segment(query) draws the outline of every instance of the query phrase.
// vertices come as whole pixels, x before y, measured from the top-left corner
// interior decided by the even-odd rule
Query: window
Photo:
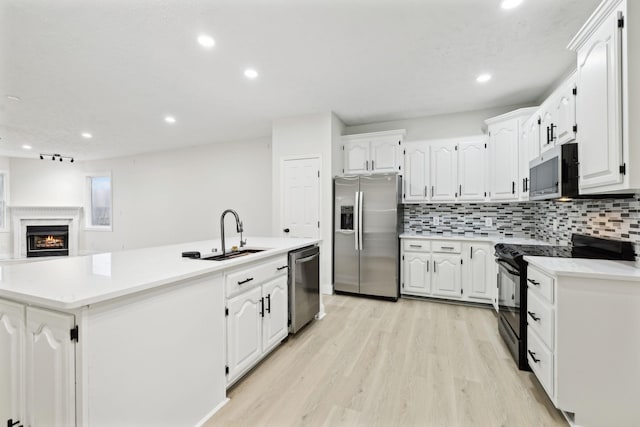
[[[112,230],[112,195],[111,178],[110,174],[94,174],[87,176],[87,191],[85,217],[86,228],[93,229],[97,229]]]
[[[0,231],[8,231],[7,216],[7,203],[8,197],[7,191],[8,185],[8,175],[5,171],[0,171]]]

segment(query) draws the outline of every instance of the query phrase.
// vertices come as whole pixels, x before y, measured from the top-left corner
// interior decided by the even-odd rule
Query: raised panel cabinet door
[[[430,195],[431,201],[455,201],[457,194],[457,158],[456,143],[450,142],[436,143],[431,145],[431,193]]]
[[[493,269],[491,268],[494,261],[490,245],[470,245],[469,252],[470,257],[467,268],[468,274],[464,282],[465,293],[469,298],[493,301],[493,291],[496,286],[496,279],[492,273]]]
[[[554,133],[556,129],[554,123],[553,107],[552,106],[554,100],[550,100],[543,105],[540,115],[540,152],[541,154],[551,148],[555,147],[554,138]]]
[[[26,385],[24,364],[25,358],[25,306],[0,299],[0,419],[3,423],[10,419],[25,423],[25,386]]]
[[[571,77],[568,81],[564,83],[560,92],[559,92],[554,104],[554,123],[556,126],[554,129],[554,137],[556,137],[556,144],[563,144],[575,140],[575,134],[574,127],[576,124],[575,106],[576,96],[573,89],[576,89],[575,77]]]
[[[432,278],[433,295],[441,296],[450,298],[459,299],[462,297],[461,286],[461,279],[462,257],[457,254],[432,254],[433,263]]]
[[[540,115],[536,114],[528,121],[526,125],[527,129],[527,142],[528,152],[526,157],[527,169],[527,177],[528,173],[529,162],[535,159],[540,156],[541,124],[541,119]]]
[[[227,307],[229,311],[227,318],[227,359],[229,370],[228,381],[232,381],[251,366],[262,355],[262,333],[263,311],[262,288],[257,287],[228,301]]]
[[[622,29],[618,28],[618,12],[614,11],[591,36],[578,52],[576,114],[578,130],[579,170],[579,189],[595,189],[601,186],[620,184],[623,178],[619,168],[622,163],[622,99],[621,66],[622,62],[621,43],[621,33]]]
[[[378,173],[389,172],[400,172],[399,168],[400,164],[399,158],[401,141],[397,138],[393,137],[394,138],[382,138],[372,140],[370,145],[371,155],[371,160],[370,171]]]
[[[26,311],[26,356],[27,399],[26,406],[27,416],[24,425],[39,426],[54,426],[65,427],[75,425],[75,344],[70,338],[70,331],[74,326],[75,320],[73,315],[28,307]]]
[[[403,282],[402,290],[403,294],[420,295],[429,295],[431,292],[431,258],[429,254],[422,254],[409,252],[405,252],[403,256]]]
[[[429,174],[429,147],[427,143],[406,143],[404,161],[405,165],[403,186],[403,200],[406,202],[420,202],[428,200]]]
[[[487,145],[485,141],[461,141],[458,145],[458,199],[466,201],[481,201],[485,199],[487,190],[486,187],[486,157]]]
[[[363,174],[370,173],[371,169],[370,158],[370,142],[368,141],[351,141],[344,144],[344,174]]]
[[[265,316],[263,320],[263,333],[262,337],[263,343],[263,351],[267,351],[279,344],[288,334],[288,295],[287,276],[284,275],[273,279],[262,286],[262,290],[264,301]]]
[[[517,200],[519,196],[519,186],[517,185],[519,160],[518,153],[519,133],[518,119],[512,119],[501,123],[492,125],[489,129],[490,135],[490,172],[491,186],[490,195],[492,200]]]

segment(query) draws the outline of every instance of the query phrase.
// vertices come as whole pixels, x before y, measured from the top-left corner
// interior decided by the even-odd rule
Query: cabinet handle
[[[535,355],[536,353],[533,352],[529,350],[527,350],[529,354],[532,358],[535,363],[540,364],[538,363],[542,360],[536,358]]]
[[[529,278],[526,280],[536,286],[540,286],[540,283],[532,279]]]
[[[433,272],[436,273],[436,262],[434,259],[433,264],[434,262],[434,267]]]
[[[425,184],[424,189],[424,197],[427,198],[428,194],[427,195],[428,189],[427,191],[427,187]]]
[[[470,247],[470,259],[473,259],[473,247]]]
[[[431,191],[431,196],[433,199],[434,195],[434,187],[432,184]]]
[[[277,267],[277,271],[278,271],[288,268],[288,265],[284,265],[286,266]]]
[[[253,278],[247,278],[247,279],[240,281],[236,282],[239,284],[237,285],[241,285],[249,282],[255,279]]]
[[[19,425],[17,427],[22,427],[22,425],[19,420],[12,421],[14,420],[10,418],[10,419],[7,420],[7,427],[12,427],[17,425]]]
[[[459,185],[459,193],[457,193],[461,196],[459,197],[462,197],[462,185]]]
[[[542,318],[536,317],[535,313],[531,312],[532,311],[527,311],[528,315],[535,321],[538,321]]]
[[[261,309],[260,313],[261,317],[264,317],[264,298],[261,298],[260,302],[261,304]]]
[[[270,299],[270,295],[271,294],[267,295],[266,300],[267,298],[267,307],[266,309],[267,313],[271,313],[271,306]]]
[[[367,159],[365,162],[365,168],[368,172],[369,168],[369,163]]]
[[[429,272],[429,264],[430,264],[428,261],[426,267],[427,265],[427,272]]]
[[[551,141],[550,136],[550,128],[548,125],[546,129],[547,131],[547,141],[546,145],[548,145],[550,142]]]
[[[371,169],[372,171],[375,170],[374,161],[373,159],[371,162]]]
[[[512,181],[512,194],[515,194],[515,181]]]
[[[422,248],[422,245],[419,245],[411,244],[408,246],[415,248]]]
[[[441,249],[452,250],[454,249],[454,247],[448,246],[441,246]]]
[[[550,127],[550,141],[554,141],[558,138],[554,135],[554,128],[558,127],[552,123]]]

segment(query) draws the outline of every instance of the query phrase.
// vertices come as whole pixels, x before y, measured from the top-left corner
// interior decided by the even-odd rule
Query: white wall
[[[231,208],[237,211],[244,223],[245,235],[268,236],[271,232],[271,142],[269,138],[259,140],[209,145],[121,158],[73,163],[42,160],[13,158],[9,159],[11,205],[46,206],[84,206],[85,174],[110,172],[112,176],[113,194],[113,231],[80,231],[80,253],[110,251],[216,238],[220,235],[219,218],[224,209]],[[0,253],[11,253],[9,233],[0,233]],[[225,232],[231,242],[238,238],[229,218]]]
[[[421,117],[409,119],[350,126],[345,127],[345,134],[353,134],[401,129],[406,129],[405,141],[447,138],[482,134],[486,132],[485,120],[528,105],[519,105],[517,106],[504,107],[450,114]]]
[[[229,207],[236,210],[244,224],[245,236],[269,236],[271,229],[271,160],[270,139],[217,144],[115,159],[84,162],[83,167],[87,173],[110,171],[112,175],[113,195],[113,232],[87,231],[83,233],[81,247],[95,251],[127,249],[217,238],[220,234],[219,218],[222,212]],[[229,243],[238,239],[232,220],[227,219],[225,234]]]
[[[273,148],[272,153],[273,172],[272,177],[273,202],[272,209],[272,232],[278,236],[282,235],[281,210],[280,166],[282,159],[287,157],[320,155],[321,159],[320,217],[321,261],[320,281],[323,292],[332,293],[332,217],[333,195],[334,146],[339,144],[339,136],[342,130],[342,123],[333,113],[322,113],[290,118],[280,119],[273,122],[272,133]]]

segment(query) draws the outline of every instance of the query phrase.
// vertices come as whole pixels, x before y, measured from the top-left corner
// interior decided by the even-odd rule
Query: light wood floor
[[[402,299],[395,303],[364,298],[341,296],[323,296],[327,315],[284,343],[228,393],[231,401],[209,420],[206,426],[531,426],[567,425],[530,373],[519,371],[498,333],[496,317],[490,310],[435,302]]]

